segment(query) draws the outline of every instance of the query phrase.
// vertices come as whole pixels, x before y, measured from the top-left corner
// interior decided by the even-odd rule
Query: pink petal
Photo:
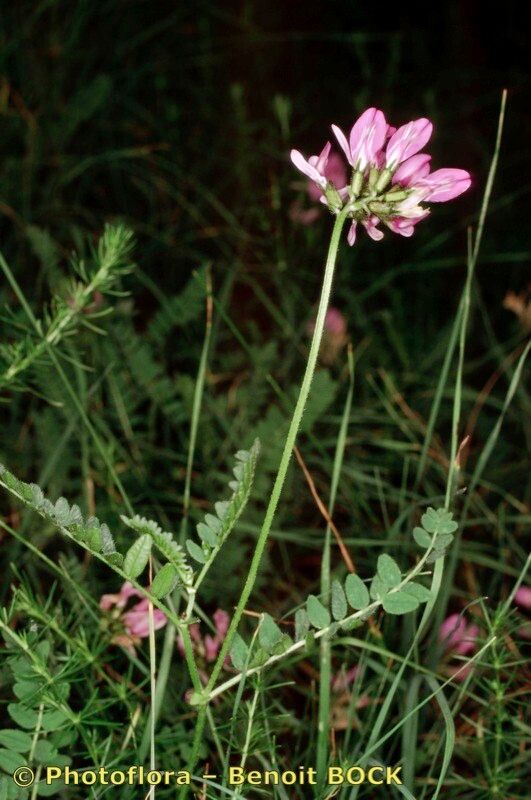
[[[104,594],[100,599],[100,607],[102,610],[109,611],[114,605],[119,609],[124,608],[127,602],[130,597],[143,597],[143,594],[138,590],[128,581],[122,585],[119,593],[115,594]]]
[[[516,591],[515,596],[515,602],[519,605],[528,610],[531,609],[531,588],[520,586],[520,588]]]
[[[380,229],[376,228],[380,221],[377,217],[373,215],[366,220],[364,220],[362,224],[363,224],[369,236],[375,241],[381,241],[384,237],[384,233]]]
[[[346,157],[348,162],[353,165],[350,149],[348,142],[342,130],[336,125],[332,124],[332,129],[340,146],[342,149]]]
[[[471,652],[475,649],[475,644],[480,633],[479,628],[474,624],[468,624],[462,615],[455,613],[446,618],[440,627],[438,636],[439,640],[447,650],[457,655],[464,655]]]
[[[101,596],[99,603],[100,610],[108,611],[115,606],[120,598],[120,595],[116,594],[105,594]]]
[[[465,655],[472,652],[476,649],[475,645],[480,633],[478,626],[471,624],[466,626],[460,641],[454,648],[454,653],[457,655]]]
[[[318,157],[314,156],[310,157],[309,162],[316,167],[317,171],[322,175],[324,175],[326,171],[326,168],[331,148],[331,143],[327,142]]]
[[[405,237],[411,237],[414,232],[414,226],[411,221],[405,218],[400,217],[396,217],[387,222],[388,227],[394,232]]]
[[[467,190],[471,184],[471,175],[466,171],[461,169],[447,168],[442,168],[432,173],[418,181],[418,186],[428,188],[429,192],[426,197],[426,200],[432,202],[444,202],[455,198]]]
[[[344,161],[339,154],[335,152],[331,152],[326,166],[324,170],[324,175],[330,182],[334,184],[335,188],[339,190],[341,187],[345,187],[347,180],[347,172]]]
[[[401,164],[393,175],[392,184],[399,184],[407,187],[413,185],[419,179],[426,177],[429,173],[429,163],[431,160],[431,156],[427,154],[417,154],[408,159]]]
[[[198,644],[202,641],[201,640],[200,627],[198,623],[194,623],[189,626],[189,631],[190,637],[193,643]]]
[[[368,164],[375,163],[378,154],[385,142],[388,128],[383,112],[373,107],[366,110],[355,123],[350,132],[350,143],[351,163],[363,171]]]
[[[321,172],[327,180],[333,184],[336,189],[343,187],[347,179],[347,173],[343,159],[336,153],[332,151],[329,156],[324,168]],[[308,193],[311,199],[315,201],[320,200],[322,193],[322,186],[316,186],[313,181],[309,181],[307,188]],[[326,197],[324,199],[326,204]]]
[[[354,244],[356,240],[356,234],[357,224],[356,220],[353,220],[347,236],[348,243],[350,246],[354,245]]]
[[[324,188],[326,185],[326,179],[318,171],[315,166],[309,163],[298,150],[291,150],[290,157],[293,163],[299,171]]]
[[[454,646],[460,642],[466,628],[466,623],[463,617],[459,613],[454,613],[445,619],[441,625],[439,630],[438,637],[439,641],[448,649],[453,649]]]
[[[433,130],[433,125],[428,119],[424,118],[412,121],[400,127],[393,135],[388,142],[386,150],[386,160],[387,166],[393,168],[408,158],[418,153],[430,138]]]

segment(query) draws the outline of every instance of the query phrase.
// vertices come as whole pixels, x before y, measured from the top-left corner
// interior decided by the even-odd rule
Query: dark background
[[[280,182],[284,205],[290,201],[289,182],[294,177],[285,156],[292,145],[311,153],[321,145],[332,121],[347,127],[366,105],[379,105],[397,125],[422,114],[434,118],[436,129],[431,147],[435,164],[464,167],[474,173],[475,187],[457,206],[439,207],[435,227],[458,226],[465,215],[476,215],[493,146],[501,89],[509,88],[506,131],[485,253],[524,249],[528,187],[525,148],[529,132],[529,76],[526,70],[526,38],[517,3],[503,3],[503,11],[488,13],[480,2],[447,3],[427,6],[333,2],[129,2],[115,0],[104,2],[2,2],[1,73],[3,246],[13,253],[28,222],[47,228],[67,247],[74,228],[94,230],[113,214],[125,217],[145,239],[142,262],[149,272],[175,283],[204,255],[219,257],[220,246],[209,240],[227,232],[209,192],[237,217],[245,232],[259,236],[285,224],[285,215],[271,219],[271,184]],[[380,248],[359,247],[375,271],[397,258],[407,258],[434,233],[434,227],[419,234],[414,244],[390,241]],[[521,276],[519,271],[508,276],[508,266],[483,266],[483,276],[494,297]],[[290,124],[282,137],[272,101],[280,94],[291,104]],[[456,234],[444,252],[463,252],[463,234]],[[187,203],[200,210],[194,219],[187,209]],[[235,230],[227,235],[234,247]]]

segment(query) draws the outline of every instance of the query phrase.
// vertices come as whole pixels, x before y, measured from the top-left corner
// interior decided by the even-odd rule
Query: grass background
[[[473,433],[461,485],[471,477],[499,415],[526,334],[502,303],[507,290],[522,291],[529,282],[528,193],[529,84],[523,32],[514,2],[494,19],[475,2],[447,3],[441,8],[380,9],[338,0],[328,3],[183,3],[123,1],[3,4],[0,25],[0,215],[1,249],[37,315],[54,294],[64,296],[70,251],[86,252],[108,220],[122,220],[136,233],[136,270],[122,282],[130,296],[116,299],[102,337],[85,330],[61,344],[62,362],[137,511],[175,529],[180,525],[194,386],[204,335],[203,269],[211,268],[215,297],[214,327],[193,473],[191,515],[194,520],[223,495],[231,454],[258,435],[266,443],[252,503],[204,590],[206,609],[233,606],[257,531],[288,417],[267,379],[271,374],[291,399],[299,381],[307,345],[306,326],[317,298],[330,222],[325,214],[311,229],[291,224],[288,208],[302,193],[287,157],[291,146],[316,153],[333,121],[347,128],[359,111],[374,103],[396,124],[424,114],[434,120],[433,163],[466,168],[474,175],[473,189],[457,202],[438,207],[411,241],[389,235],[379,246],[366,239],[340,253],[333,303],[346,315],[357,362],[355,396],[334,518],[362,574],[369,574],[382,547],[403,560],[410,552],[408,523],[418,506],[444,495],[453,395],[453,376],[446,387],[426,469],[415,483],[429,412],[465,279],[467,225],[475,223],[493,150],[501,88],[509,89],[507,118],[495,187],[472,290],[460,433]],[[5,529],[0,532],[0,552],[6,571],[0,594],[4,605],[18,588],[20,625],[40,611],[43,638],[50,637],[60,662],[71,664],[71,695],[87,729],[72,749],[76,765],[86,765],[91,752],[118,751],[120,728],[138,705],[131,685],[144,692],[142,664],[129,663],[42,559]],[[473,607],[485,634],[499,600],[506,598],[526,559],[525,529],[529,521],[529,395],[520,385],[467,511],[454,574],[444,588],[439,618],[485,596],[486,608]],[[107,469],[49,363],[43,360],[25,374],[23,387],[2,397],[0,459],[25,480],[36,480],[53,498],[63,494],[116,527],[123,509]],[[458,734],[456,753],[445,790],[452,797],[524,797],[521,694],[527,678],[519,655],[509,670],[487,664],[464,694],[458,687],[452,699]],[[324,527],[301,472],[293,466],[251,609],[283,617],[318,586]],[[271,759],[311,761],[315,704],[316,660],[297,662],[291,687],[264,694],[256,731],[256,750]],[[345,352],[318,376],[299,446],[320,494],[326,499],[348,380]],[[93,604],[116,583],[2,497],[4,522],[71,574]],[[356,721],[356,740],[343,745],[354,758],[394,669],[388,653],[405,653],[413,622],[382,621],[382,639],[366,639],[364,693],[374,700]],[[157,748],[168,764],[186,752],[191,722],[183,700],[184,674],[177,654]],[[397,734],[384,754],[389,764],[406,753],[420,782],[410,789],[430,795],[429,764],[440,756],[435,745],[441,719],[428,711],[420,715],[413,750]],[[78,649],[86,631],[102,665],[124,677],[117,690],[102,685]],[[3,344],[21,339],[22,314],[8,286],[0,285],[0,299],[15,315],[0,319]],[[333,652],[335,672],[360,660],[347,643]],[[391,714],[400,719],[412,698],[404,681]],[[1,698],[10,702],[12,677],[7,667],[1,674]],[[507,747],[492,769],[494,742],[500,729]],[[125,763],[134,763],[135,736],[119,754]],[[220,737],[227,737],[228,706],[219,709]],[[68,636],[66,643],[49,625],[57,615]],[[522,622],[503,616],[507,637]],[[88,702],[79,686],[86,681],[93,691]],[[276,752],[275,735],[291,754]],[[499,684],[508,700],[493,701]],[[333,564],[341,572],[341,561],[334,549]]]

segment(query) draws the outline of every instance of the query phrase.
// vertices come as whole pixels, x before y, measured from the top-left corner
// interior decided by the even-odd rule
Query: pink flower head
[[[480,632],[478,626],[472,623],[468,624],[462,615],[455,613],[446,618],[440,627],[438,636],[439,640],[447,652],[456,655],[465,655],[472,652],[476,649],[476,642]]]
[[[332,124],[332,129],[349,163],[357,170],[364,171],[368,165],[376,165],[378,156],[388,134],[389,127],[381,110],[371,107],[364,112],[353,125],[348,142],[343,132],[338,126]]]
[[[347,331],[347,322],[340,310],[334,307],[330,307],[326,313],[325,324],[326,331],[333,336],[339,336],[343,337]]]
[[[407,159],[419,152],[430,139],[433,129],[432,123],[427,118],[421,118],[412,121],[400,127],[390,138],[386,148],[386,167],[393,169]]]
[[[100,599],[100,608],[104,611],[109,612],[115,609],[115,618],[123,623],[124,632],[116,633],[110,641],[123,647],[134,655],[135,651],[134,645],[140,643],[140,639],[145,638],[149,635],[149,600],[129,582],[125,582],[117,594],[104,594]],[[165,614],[160,609],[154,608],[153,612],[154,630],[164,627],[167,621]],[[142,599],[127,611],[123,612],[131,597],[137,597]]]
[[[426,188],[430,191],[425,196],[425,201],[436,202],[445,202],[453,199],[467,190],[471,184],[471,177],[469,173],[462,169],[448,168],[442,168],[419,179],[416,183],[419,188]]]
[[[531,588],[530,588],[521,585],[515,594],[515,599],[516,603],[527,610],[531,610]]]
[[[431,155],[420,152],[431,136],[434,127],[428,118],[420,118],[409,122],[397,129],[387,123],[381,110],[371,107],[364,112],[353,125],[348,139],[340,128],[332,124],[333,131],[341,148],[353,170],[351,181],[341,188],[333,187],[332,162],[329,142],[319,156],[313,156],[306,161],[298,151],[292,151],[292,160],[297,167],[317,185],[310,190],[312,198],[321,192],[320,201],[327,205],[332,214],[346,213],[350,221],[347,237],[349,245],[355,244],[359,222],[374,241],[380,241],[384,235],[379,224],[387,226],[392,232],[408,237],[414,233],[416,225],[430,214],[427,202],[444,202],[456,198],[471,186],[471,176],[463,169],[445,168],[430,172]],[[338,168],[336,180],[343,184],[344,174]],[[314,214],[304,220],[309,223]]]
[[[319,155],[313,155],[306,159],[300,152],[295,149],[291,150],[290,156],[293,163],[300,171],[316,184],[323,190],[327,187],[327,178],[325,173],[331,148],[330,142],[327,142]]]

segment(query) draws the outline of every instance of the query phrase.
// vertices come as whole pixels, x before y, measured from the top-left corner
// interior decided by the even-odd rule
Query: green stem
[[[255,583],[262,556],[264,551],[286,477],[293,449],[309,393],[319,353],[332,286],[337,255],[341,233],[349,208],[345,207],[336,217],[333,228],[326,263],[318,311],[307,363],[299,394],[285,442],[277,474],[246,580],[229,628],[206,688],[206,692],[211,693],[220,673],[231,646],[241,618]],[[198,715],[192,751],[187,769],[192,772],[197,762],[201,740],[206,718],[206,713],[202,707]],[[182,798],[186,797],[188,787],[183,787]]]
[[[320,650],[320,675],[316,767],[316,772],[319,777],[319,786],[323,787],[328,757],[329,722],[330,714],[331,654],[331,645],[329,636],[325,636],[321,639]],[[349,377],[350,383],[339,432],[334,459],[328,512],[331,518],[333,512],[345,450],[346,439],[352,404],[354,385],[354,361],[351,347],[349,345],[348,358]],[[321,597],[324,602],[329,602],[330,588],[331,540],[331,527],[327,524],[321,568]]]
[[[341,232],[347,215],[348,206],[336,217],[332,233],[326,263],[318,311],[307,363],[299,394],[285,442],[277,474],[246,580],[228,631],[207,685],[207,692],[211,691],[221,671],[223,664],[228,653],[241,618],[255,583],[259,567],[286,477],[290,461],[312,382],[322,338],[332,286],[337,255]]]

